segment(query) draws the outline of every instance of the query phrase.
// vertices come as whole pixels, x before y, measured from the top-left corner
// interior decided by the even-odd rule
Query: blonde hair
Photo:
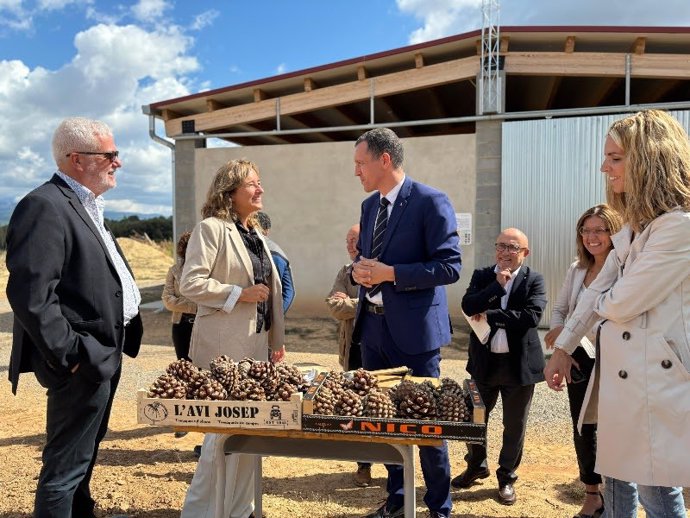
[[[584,244],[583,237],[579,234],[584,225],[587,219],[593,216],[601,218],[604,222],[608,231],[612,235],[618,232],[621,228],[623,223],[620,215],[607,204],[600,204],[586,210],[577,221],[576,228],[577,259],[580,267],[587,268],[591,266],[594,262],[594,257],[586,248]]]
[[[679,207],[684,210],[690,210],[690,144],[687,133],[677,120],[664,111],[656,110],[645,110],[615,122],[611,125],[608,134],[617,145],[624,150],[625,158],[625,193],[613,193],[609,186],[607,190],[607,200],[614,210],[618,211],[635,232],[639,232],[655,218]]]
[[[244,159],[236,159],[228,162],[221,166],[217,171],[210,185],[206,201],[202,208],[201,213],[203,218],[214,217],[225,220],[238,221],[239,217],[233,208],[231,196],[237,188],[241,186],[247,177],[254,171],[259,176],[259,171],[256,165],[251,161]],[[258,221],[253,213],[249,218],[248,225],[254,227],[258,226]]]

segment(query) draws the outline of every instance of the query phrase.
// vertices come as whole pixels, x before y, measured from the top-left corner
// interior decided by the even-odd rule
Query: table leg
[[[404,481],[404,518],[415,518],[416,514],[415,470],[414,455],[415,445],[392,445],[399,451],[403,461]]]
[[[255,468],[254,483],[255,487],[254,514],[255,518],[262,518],[263,515],[262,510],[262,455],[254,455],[255,463]]]

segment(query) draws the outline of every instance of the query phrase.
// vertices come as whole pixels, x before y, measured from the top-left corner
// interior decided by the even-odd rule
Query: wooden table
[[[440,446],[443,441],[435,439],[415,439],[380,437],[364,435],[305,432],[294,430],[203,428],[176,427],[175,430],[225,434],[229,436],[225,442],[225,452],[255,455],[256,462],[255,483],[255,516],[262,516],[262,456],[274,456],[369,462],[402,465],[404,470],[404,518],[412,518],[416,517],[415,471],[414,452],[416,446]]]

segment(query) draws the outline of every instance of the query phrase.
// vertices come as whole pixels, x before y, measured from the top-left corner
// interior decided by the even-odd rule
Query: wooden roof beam
[[[579,92],[577,104],[579,106],[599,106],[606,101],[621,83],[622,79],[620,78],[603,78],[584,89]]]
[[[317,88],[317,86],[314,80],[310,77],[306,77],[303,82],[304,86],[304,91],[306,92],[310,92],[315,89]]]
[[[207,112],[211,112],[228,107],[227,105],[217,101],[217,100],[210,98],[206,100]]]
[[[264,90],[257,88],[253,90],[254,102],[258,103],[267,99],[268,99],[268,96]]]
[[[166,122],[173,119],[180,118],[181,114],[172,110],[165,108],[160,111],[162,112],[161,113],[162,119]]]
[[[283,129],[308,129],[312,127],[302,122],[295,117],[287,116],[283,116],[281,120]],[[316,141],[325,142],[331,142],[335,140],[329,136],[325,133],[315,132],[304,135],[304,137],[309,137]]]
[[[300,92],[281,97],[281,115],[290,115],[368,100],[372,91],[371,82],[375,82],[374,89],[376,98],[460,81],[476,77],[479,67],[479,60],[473,56],[431,65],[427,65],[420,69],[410,69],[374,77],[370,79],[355,81],[316,89],[310,92]],[[195,131],[217,131],[230,126],[255,122],[276,117],[276,102],[272,99],[265,99],[251,103],[234,106],[208,113],[203,113],[171,120],[166,123],[166,135],[171,136],[181,135],[181,125],[183,120],[195,120]]]
[[[571,35],[566,38],[565,44],[564,51],[565,52],[569,54],[574,52],[575,50],[575,36]]]
[[[646,43],[646,38],[644,37],[638,37],[633,44],[632,48],[632,52],[637,55],[641,55],[645,53]]]
[[[635,91],[636,103],[645,104],[662,102],[665,96],[668,94],[682,83],[680,80],[659,80],[654,82],[653,86],[647,85],[642,96]]]
[[[368,78],[368,72],[365,66],[361,65],[357,67],[357,80],[362,81]]]
[[[415,68],[422,68],[424,65],[424,59],[422,53],[416,53],[414,57],[415,59]]]
[[[504,54],[508,52],[509,51],[509,47],[510,39],[508,36],[502,36],[500,39],[499,50],[500,54]]]
[[[511,52],[506,56],[505,67],[506,74],[525,75],[543,75],[621,77],[625,76],[625,53],[566,52]],[[676,79],[690,79],[690,55],[662,54],[633,55],[631,61],[631,76],[639,78],[646,77]]]

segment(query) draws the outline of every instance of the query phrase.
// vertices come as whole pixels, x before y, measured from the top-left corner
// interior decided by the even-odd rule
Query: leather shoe
[[[372,468],[368,465],[364,466],[359,466],[354,476],[354,483],[359,487],[366,487],[370,486],[372,482],[371,469]]]
[[[433,511],[429,511],[429,513],[428,518],[449,518],[448,516],[439,512]]]
[[[506,505],[513,505],[516,500],[516,494],[512,483],[500,484],[499,488],[498,495],[500,503]]]
[[[459,475],[455,477],[451,480],[451,486],[455,488],[467,488],[471,486],[473,482],[479,479],[484,479],[490,477],[490,471],[486,468],[478,470],[473,470],[468,468]]]
[[[367,515],[363,518],[404,518],[404,506],[394,507],[390,508],[385,504],[374,512]]]

